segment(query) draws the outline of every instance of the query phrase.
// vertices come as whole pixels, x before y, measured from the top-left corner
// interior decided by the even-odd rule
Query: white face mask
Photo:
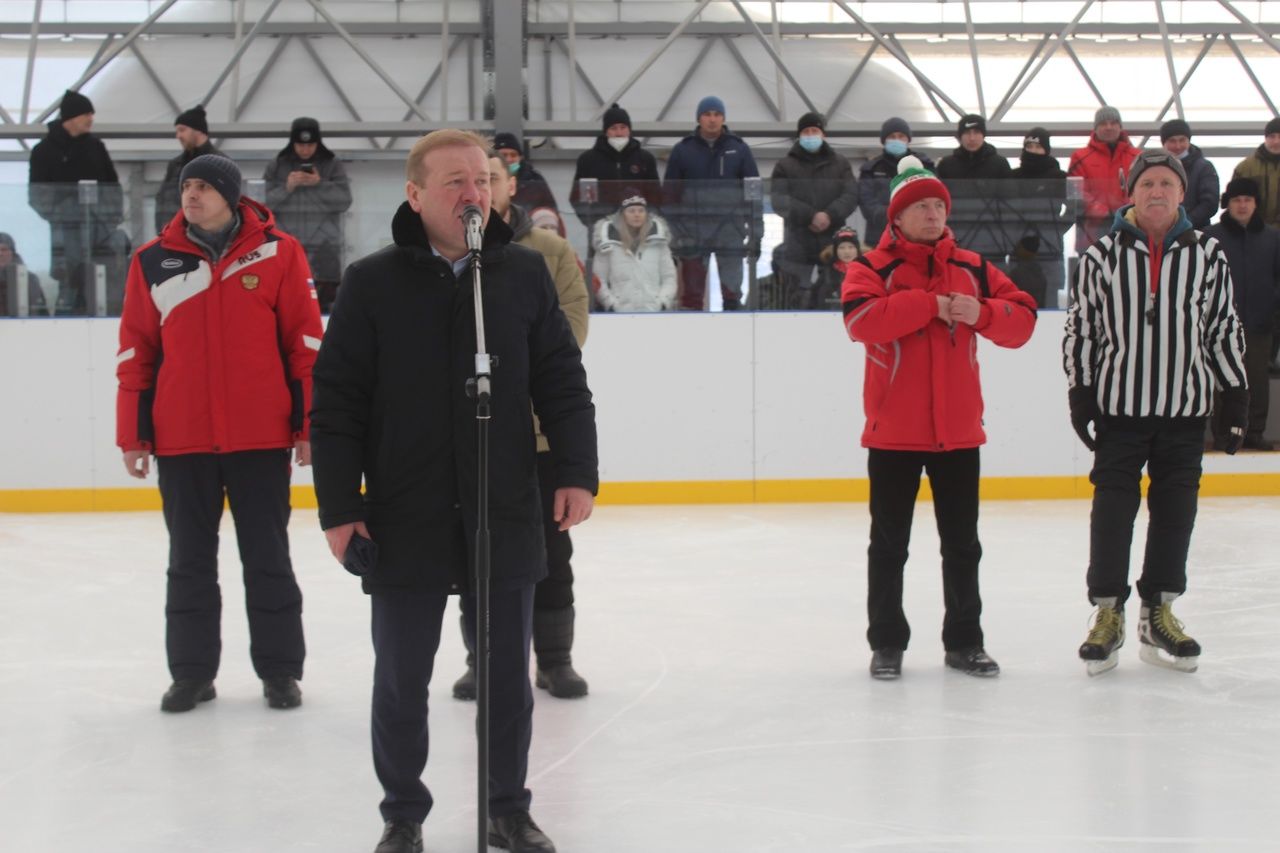
[[[607,140],[608,144],[616,151],[620,152],[630,143],[630,136],[626,137],[609,137]]]

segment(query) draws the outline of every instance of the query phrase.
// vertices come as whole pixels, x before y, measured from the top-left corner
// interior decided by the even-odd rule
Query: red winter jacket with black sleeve
[[[121,323],[118,359],[117,444],[124,450],[150,450],[159,456],[285,448],[308,436],[312,368],[322,335],[320,313],[304,251],[295,239],[276,230],[270,210],[246,197],[238,204],[242,225],[221,259],[212,264],[186,233],[187,224],[181,210],[160,235],[136,251],[129,273]]]
[[[950,229],[934,246],[903,241],[892,227],[883,235],[879,247],[851,263],[842,290],[844,320],[850,339],[866,344],[864,399],[866,422],[861,445],[878,449],[940,452],[981,446],[986,439],[982,423],[983,408],[977,354],[979,335],[1002,347],[1018,348],[1030,338],[1037,318],[1034,299],[978,254],[957,247]],[[960,323],[951,326],[938,319],[937,296],[960,293],[974,296],[982,302],[978,321],[972,326]]]

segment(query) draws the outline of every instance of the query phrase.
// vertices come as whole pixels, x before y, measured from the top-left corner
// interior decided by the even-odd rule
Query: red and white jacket
[[[986,439],[982,426],[983,404],[977,358],[977,339],[980,335],[1003,347],[1017,348],[1030,339],[1036,320],[1036,304],[1030,295],[1018,289],[1008,277],[977,254],[957,247],[950,230],[933,246],[903,241],[894,228],[886,229],[878,247],[852,262],[843,284],[842,297],[845,325],[851,339],[866,344],[864,395],[866,424],[861,441],[865,448],[939,452],[980,446]],[[982,302],[978,323],[949,325],[937,318],[937,296],[960,292],[977,298]]]
[[[159,236],[136,251],[129,273],[121,322],[118,359],[117,444],[124,450],[150,450],[159,456],[285,448],[308,436],[312,367],[323,335],[318,303],[304,251],[295,239],[275,229],[273,213],[257,202],[243,197],[238,208],[242,224],[221,260],[214,264],[187,236],[185,219],[180,211]]]

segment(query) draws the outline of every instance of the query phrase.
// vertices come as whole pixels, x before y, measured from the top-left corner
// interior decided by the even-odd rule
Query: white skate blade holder
[[[1191,673],[1197,670],[1199,656],[1176,657],[1164,652],[1158,647],[1143,641],[1140,645],[1139,657],[1144,662],[1156,666],[1182,672]]]
[[[1108,657],[1102,660],[1086,660],[1086,667],[1087,674],[1091,677],[1100,676],[1113,669],[1118,665],[1119,651],[1119,646],[1111,652]]]

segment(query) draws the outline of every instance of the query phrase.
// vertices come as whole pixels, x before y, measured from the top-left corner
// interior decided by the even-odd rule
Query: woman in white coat
[[[670,248],[670,228],[660,216],[650,214],[644,196],[637,194],[625,198],[615,216],[600,220],[592,230],[595,250],[593,273],[600,281],[597,300],[602,309],[620,312],[649,312],[670,310],[675,307],[677,292],[676,270]]]

